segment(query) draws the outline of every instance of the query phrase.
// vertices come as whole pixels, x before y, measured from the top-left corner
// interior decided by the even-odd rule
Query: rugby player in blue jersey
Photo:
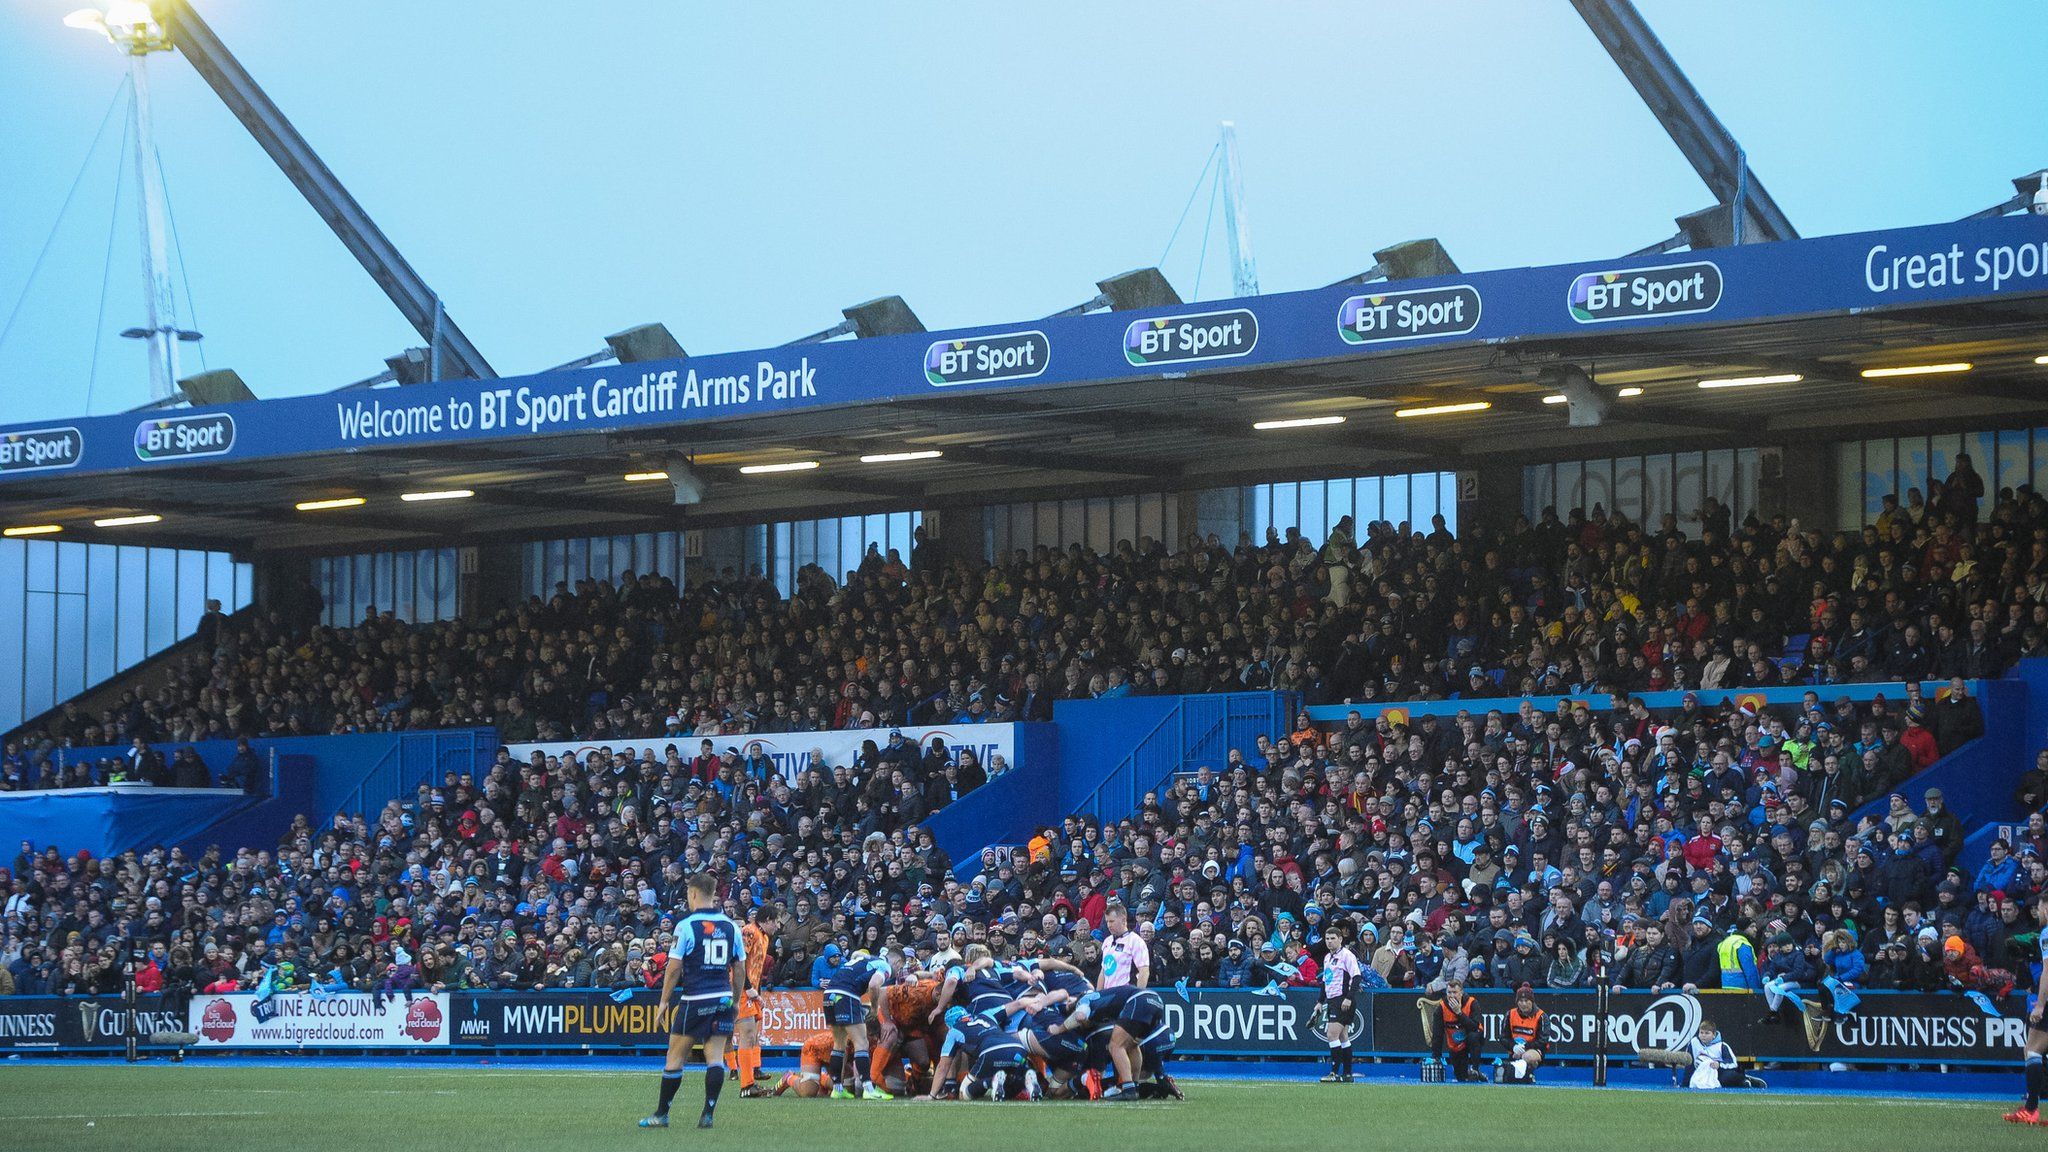
[[[670,1017],[670,1036],[656,1112],[638,1121],[641,1128],[668,1128],[670,1105],[680,1085],[689,1052],[701,1042],[706,1065],[705,1100],[697,1127],[712,1128],[715,1106],[725,1078],[724,1049],[734,1029],[735,1006],[744,986],[744,949],[738,924],[716,909],[716,880],[709,873],[697,873],[687,883],[687,914],[676,926],[676,939],[667,956],[657,1017]]]

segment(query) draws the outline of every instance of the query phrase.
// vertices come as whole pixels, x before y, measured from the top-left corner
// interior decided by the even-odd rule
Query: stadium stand
[[[1613,984],[1646,988],[1720,985],[1722,941],[1741,931],[1763,976],[1811,987],[1824,972],[1871,988],[2005,990],[2035,930],[2026,904],[2048,878],[2040,816],[1978,869],[1959,866],[1966,826],[1934,790],[1851,816],[1985,730],[1965,683],[2042,652],[2048,601],[2048,501],[2003,490],[1984,516],[1967,473],[1917,511],[1894,511],[1861,534],[1826,535],[1708,508],[1694,535],[1578,509],[1493,537],[1374,523],[1356,543],[1346,522],[1319,548],[1298,539],[1122,543],[1111,555],[1041,550],[978,569],[874,554],[841,585],[810,567],[788,601],[763,580],[725,577],[679,594],[657,576],[582,585],[475,622],[408,626],[378,614],[347,630],[269,614],[234,618],[159,691],[9,738],[9,788],[74,785],[47,770],[57,746],[496,723],[508,740],[577,736],[646,748],[639,761],[606,750],[493,764],[319,828],[303,815],[274,850],[217,854],[159,848],[106,860],[25,843],[8,874],[0,992],[117,992],[123,941],[147,943],[146,992],[345,984],[359,990],[654,986],[685,876],[712,866],[736,911],[775,901],[789,910],[773,982],[804,985],[836,956],[898,940],[927,955],[982,941],[1002,952],[1087,951],[1112,896],[1132,907],[1163,981],[1248,987],[1314,983],[1324,925],[1343,917],[1368,934],[1372,973],[1389,985],[1587,985],[1600,954],[1616,955]],[[785,780],[727,752],[690,754],[751,732],[1049,717],[1052,700],[1251,688],[1287,691],[1306,704],[1459,698],[1481,702],[1467,718],[1298,725],[1177,780],[1121,818],[1067,820],[957,873],[922,821],[987,778],[891,747]],[[1649,708],[1632,692],[1810,684],[1801,705]],[[1612,693],[1613,709],[1537,711],[1515,695]],[[1896,697],[1852,702],[1830,685],[1902,680]],[[1920,689],[1931,677],[1955,679],[1937,702]]]

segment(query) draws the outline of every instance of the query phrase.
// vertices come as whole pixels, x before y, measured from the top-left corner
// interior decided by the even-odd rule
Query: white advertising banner
[[[254,993],[196,995],[189,1006],[189,1030],[199,1036],[198,1048],[360,1047],[365,1048],[447,1047],[449,1042],[448,1004],[446,994],[388,995],[380,999],[368,993],[346,993],[325,997],[302,993],[280,993],[260,1002]]]
[[[865,740],[874,740],[878,747],[886,747],[891,729],[854,730],[717,736],[709,737],[718,753],[735,746],[744,757],[750,745],[758,743],[785,779],[793,781],[814,750],[821,751],[828,766],[851,765]],[[923,749],[943,740],[952,761],[957,762],[963,749],[972,750],[985,770],[994,755],[1002,755],[1007,764],[1017,767],[1017,727],[1016,723],[907,726],[897,729]],[[698,754],[703,737],[692,735],[658,735],[635,739],[518,743],[504,745],[510,756],[523,761],[536,751],[552,756],[574,754],[579,760],[588,753],[603,748],[617,753],[652,750],[656,761],[665,759],[665,747],[673,743],[686,761]]]

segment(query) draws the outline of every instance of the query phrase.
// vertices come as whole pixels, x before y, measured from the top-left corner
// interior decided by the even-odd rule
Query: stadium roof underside
[[[1035,499],[1764,444],[1810,444],[1857,436],[2029,426],[2048,417],[2048,218],[2022,217],[1587,264],[1373,284],[931,334],[894,336],[484,382],[465,381],[2,428],[0,503],[6,524],[62,523],[68,538],[264,551],[344,552],[655,530]],[[1544,403],[1579,371],[1608,410],[1598,426],[1571,427],[1568,403]],[[1171,336],[1147,353],[1142,338],[1199,315],[1214,339],[1205,359],[1179,359]],[[677,506],[669,483],[626,482],[625,474],[667,469],[685,457],[706,487],[701,504]],[[1961,362],[1970,371],[1864,378],[1864,369]],[[1255,433],[1254,421],[1334,415],[1345,423]],[[162,514],[160,524],[95,532],[91,520],[130,513]],[[294,511],[297,501],[362,495],[363,506],[318,513]],[[1700,380],[1793,375],[1797,382],[1702,390]],[[1398,409],[1478,402],[1486,411],[1395,418]],[[401,492],[469,488],[473,499],[401,503]],[[818,460],[810,471],[742,476],[740,466]],[[940,450],[935,458],[862,465],[860,455]],[[28,443],[41,443],[40,469],[21,466]],[[495,406],[515,427],[480,430]]]

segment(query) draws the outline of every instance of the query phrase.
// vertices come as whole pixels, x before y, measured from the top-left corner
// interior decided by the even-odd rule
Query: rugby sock
[[[2048,1078],[2048,1065],[2044,1065],[2042,1054],[2027,1052],[2025,1059],[2025,1075],[2026,1093],[2024,1106],[2026,1110],[2034,1110],[2038,1108],[2044,1085],[2043,1081]]]
[[[655,1115],[664,1117],[668,1115],[671,1103],[682,1082],[683,1073],[680,1069],[673,1071],[664,1071],[661,1078],[659,1099]]]
[[[862,1074],[867,1071],[871,1061],[871,1052],[866,1049],[855,1049],[848,1073],[849,1087],[858,1092],[862,1085]]]
[[[1352,1046],[1347,1040],[1340,1049],[1342,1066],[1341,1074],[1348,1076],[1353,1074],[1354,1051]]]
[[[735,1050],[737,1077],[742,1087],[750,1086],[755,1080],[758,1069],[759,1051],[753,1048],[740,1048]]]
[[[1329,1040],[1329,1061],[1332,1074],[1342,1074],[1342,1055],[1345,1045],[1336,1040]]]
[[[829,1058],[827,1066],[827,1073],[829,1077],[835,1084],[840,1082],[843,1078],[845,1055],[845,1049],[835,1048]]]
[[[707,1118],[712,1116],[726,1076],[726,1069],[720,1064],[712,1064],[707,1070],[705,1078],[705,1099],[702,1115]]]

